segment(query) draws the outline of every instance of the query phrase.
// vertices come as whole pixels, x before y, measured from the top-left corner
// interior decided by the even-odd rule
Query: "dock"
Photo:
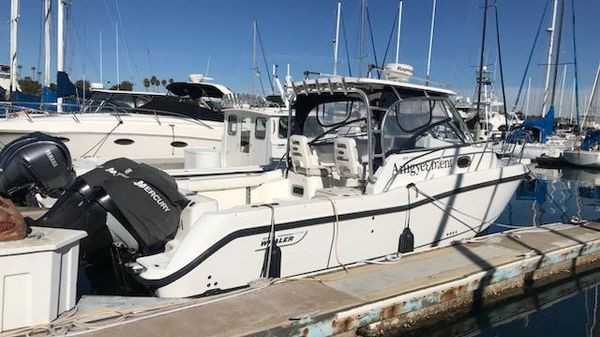
[[[78,305],[78,310],[59,318],[52,327],[59,330],[68,327],[72,333],[94,336],[280,336],[319,337],[382,336],[421,329],[440,322],[457,320],[474,310],[482,309],[488,306],[579,275],[589,273],[600,266],[600,223],[589,222],[577,225],[557,223],[538,227],[528,227],[482,237],[450,246],[402,256],[399,260],[393,259],[369,263],[314,276],[263,281],[244,289],[211,297],[184,300],[84,297]]]

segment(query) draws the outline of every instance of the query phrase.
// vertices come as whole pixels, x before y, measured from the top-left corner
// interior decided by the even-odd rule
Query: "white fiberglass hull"
[[[568,150],[563,152],[563,159],[567,162],[573,165],[585,167],[596,168],[600,168],[600,152],[594,151]]]
[[[0,119],[0,143],[6,144],[17,138],[35,131],[43,132],[62,139],[74,158],[87,157],[97,157],[106,160],[119,157],[140,158],[183,158],[184,148],[192,146],[204,146],[220,149],[223,127],[221,122],[199,122],[183,118],[137,114],[123,114],[118,117],[108,113],[86,113],[75,116],[70,114],[54,115],[31,115],[31,120],[23,116],[14,118]]]
[[[436,178],[414,183],[419,193],[413,188],[399,187],[382,193],[338,196],[317,195],[309,200],[285,201],[264,205],[243,205],[226,210],[205,212],[191,228],[183,229],[185,236],[176,238],[167,247],[164,253],[143,257],[136,261],[146,269],[138,277],[141,282],[156,290],[157,295],[163,297],[184,297],[245,286],[264,274],[270,231],[274,228],[277,246],[280,251],[279,278],[317,272],[384,256],[398,251],[400,235],[408,225],[414,236],[414,247],[416,251],[450,244],[455,241],[473,237],[494,222],[507,205],[525,173],[524,165],[486,169]]]

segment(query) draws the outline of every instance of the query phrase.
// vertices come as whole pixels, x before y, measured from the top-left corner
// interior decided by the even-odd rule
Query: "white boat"
[[[0,120],[0,143],[6,144],[15,139],[32,132],[39,131],[62,139],[69,149],[73,158],[88,157],[98,157],[104,160],[125,156],[136,159],[147,159],[169,158],[182,160],[184,151],[186,147],[205,146],[219,149],[222,132],[223,118],[219,104],[223,97],[232,94],[227,88],[218,84],[206,82],[196,83],[173,83],[169,85],[178,95],[174,96],[157,95],[145,92],[130,92],[103,90],[96,90],[88,104],[79,111],[58,113],[54,112],[34,111],[30,108],[23,108],[13,105],[6,105],[5,109],[10,109],[5,118]],[[48,104],[43,105],[48,108]]]
[[[479,96],[479,90],[476,89],[472,100],[467,97],[456,96],[454,99],[456,107],[464,121],[472,128],[476,139],[481,141],[498,139],[502,138],[502,133],[507,131],[513,127],[520,125],[522,121],[516,113],[512,111],[504,112],[503,104],[496,96],[493,89],[493,81],[486,66],[483,66],[481,76],[478,69],[476,72],[477,88],[481,87],[481,96]],[[474,119],[477,115],[478,119]]]
[[[109,202],[105,192],[98,201],[110,215],[107,221],[114,240],[125,252],[121,258],[123,268],[134,274],[137,281],[162,297],[185,297],[224,291],[246,286],[259,277],[275,278],[314,273],[384,257],[389,254],[427,249],[474,236],[492,224],[505,208],[526,172],[523,164],[501,165],[493,152],[473,142],[449,99],[449,90],[387,80],[333,77],[324,79],[306,80],[294,86],[294,128],[289,130],[288,145],[289,166],[285,171],[245,172],[216,171],[213,175],[197,174],[192,170],[174,174],[181,196],[161,192],[155,176],[144,178],[136,170],[107,163],[89,173],[117,182],[113,186],[132,186],[126,202],[150,198],[142,216],[129,217],[123,209],[129,205]],[[263,132],[255,126],[237,129],[242,147],[248,145],[240,139],[253,140]],[[164,235],[165,241],[148,240],[149,221],[155,221]],[[173,232],[166,231],[165,223],[147,215],[155,212],[177,220],[172,224]],[[78,191],[98,189],[85,187],[86,174],[79,181]],[[168,215],[176,209],[181,212],[180,217]],[[70,204],[59,198],[58,205]],[[148,219],[137,227],[141,219]]]
[[[600,168],[600,131],[589,131],[586,135],[579,148],[565,151],[563,153],[563,159],[570,164],[583,167],[596,168]]]

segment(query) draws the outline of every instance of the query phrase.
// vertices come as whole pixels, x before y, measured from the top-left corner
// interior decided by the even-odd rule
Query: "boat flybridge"
[[[2,106],[7,112],[4,118],[0,119],[0,144],[5,144],[32,132],[39,131],[60,138],[67,146],[73,158],[96,157],[106,160],[125,156],[143,161],[147,160],[169,159],[175,161],[182,161],[185,147],[204,146],[219,149],[223,126],[223,117],[220,103],[224,96],[233,95],[224,85],[207,82],[177,82],[169,84],[168,88],[174,91],[168,95],[155,93],[108,90],[93,90],[91,97],[84,106],[61,105],[63,112],[56,112],[58,108],[57,104],[43,103],[38,111],[29,107],[23,108],[17,103]]]
[[[473,237],[492,224],[505,208],[526,172],[523,164],[501,165],[493,152],[471,140],[465,126],[449,100],[450,90],[387,80],[340,77],[307,80],[294,84],[288,118],[295,121],[287,131],[287,165],[286,169],[247,174],[221,172],[196,176],[192,170],[172,177],[161,171],[152,174],[142,165],[122,159],[110,161],[78,178],[72,189],[97,201],[105,211],[109,235],[88,229],[90,240],[81,247],[85,257],[89,249],[109,237],[120,253],[119,262],[126,273],[161,297],[183,297],[214,293],[242,287],[259,278],[279,278],[316,273],[384,258],[390,254],[422,250]],[[65,207],[79,204],[61,198],[42,220],[51,223],[66,213]],[[240,139],[239,147],[253,145]],[[168,190],[170,180],[176,188]],[[238,132],[245,138],[243,126]]]

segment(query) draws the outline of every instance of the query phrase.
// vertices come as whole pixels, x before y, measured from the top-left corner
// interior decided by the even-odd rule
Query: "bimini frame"
[[[292,122],[294,103],[297,97],[301,95],[333,95],[340,92],[346,96],[350,93],[354,93],[359,95],[366,107],[367,131],[368,163],[368,170],[367,181],[374,184],[375,180],[373,169],[373,164],[375,156],[373,143],[374,144],[372,112],[368,96],[364,91],[346,82],[343,76],[338,78],[328,78],[322,81],[314,78],[314,83],[308,83],[304,79],[301,85],[297,86],[292,83],[293,94],[290,98],[290,103],[288,111],[288,127],[286,153],[287,158],[289,158],[290,144],[290,138],[292,134]]]

